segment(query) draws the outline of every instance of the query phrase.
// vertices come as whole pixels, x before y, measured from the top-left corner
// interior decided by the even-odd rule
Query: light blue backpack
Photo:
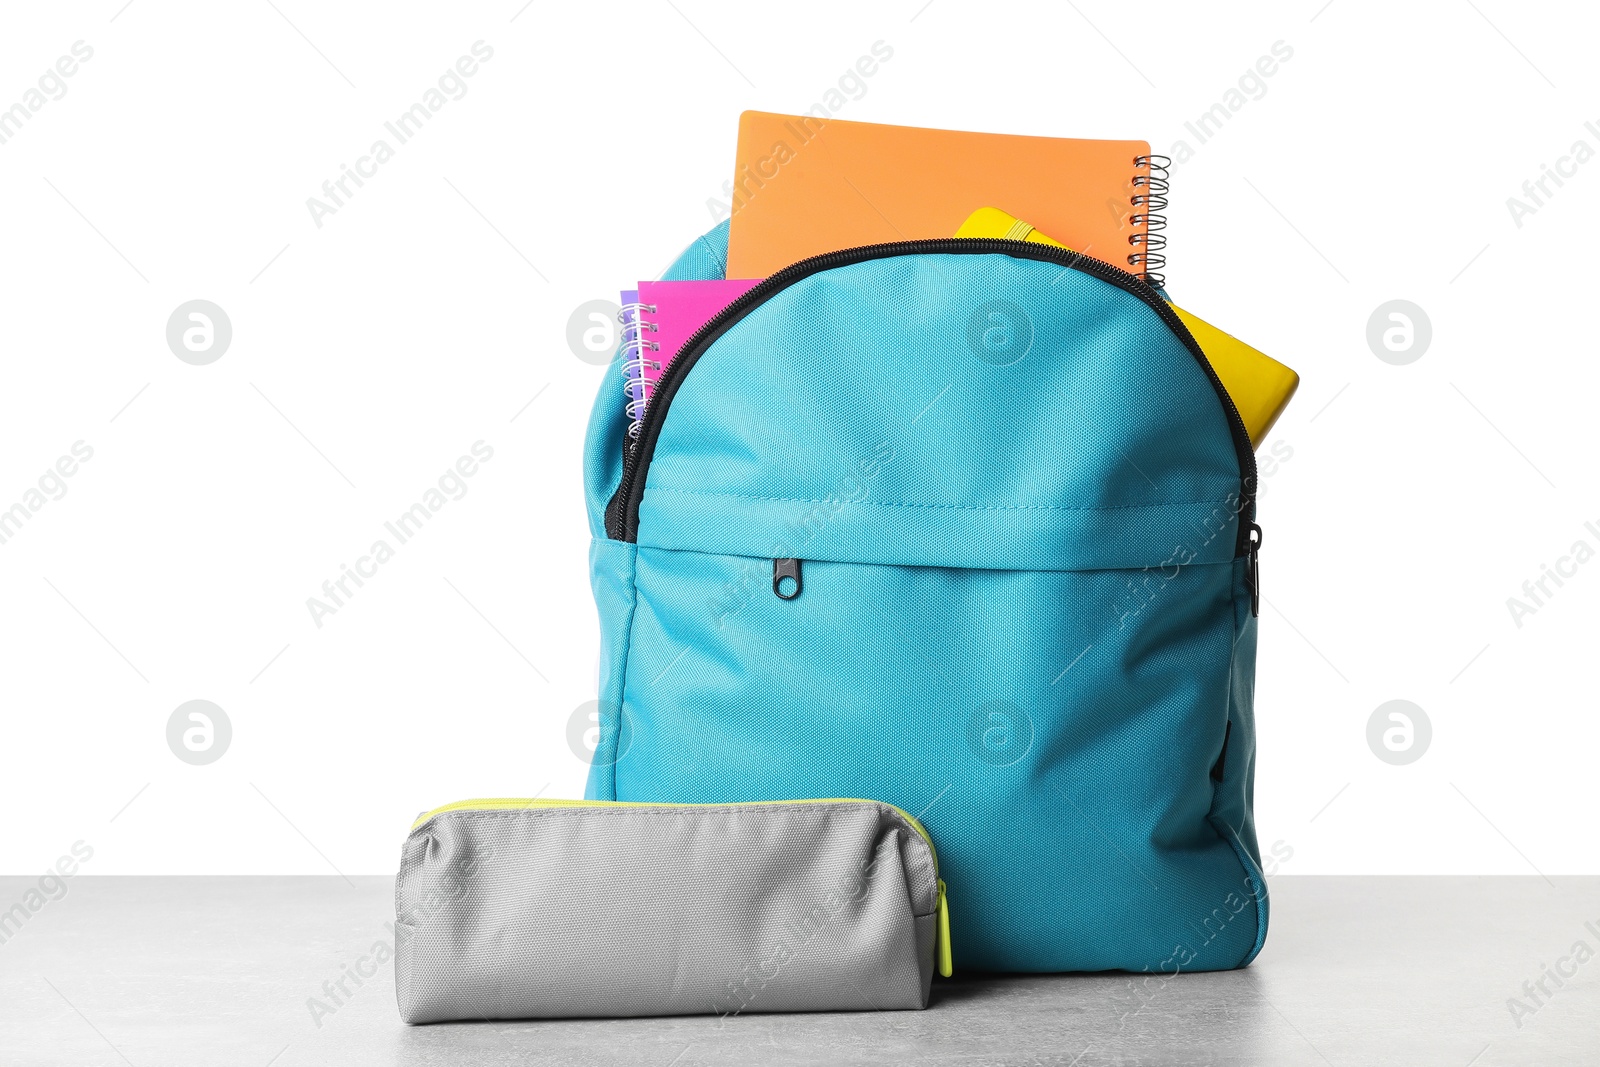
[[[1060,249],[1006,240],[948,239],[891,244],[832,253],[791,266],[750,291],[684,345],[660,381],[636,440],[630,441],[617,378],[608,374],[590,420],[585,457],[593,584],[602,628],[600,741],[587,783],[589,799],[694,802],[833,797],[878,798],[920,816],[937,845],[960,967],[1012,971],[1211,971],[1249,964],[1264,942],[1269,911],[1252,816],[1256,553],[1254,454],[1241,419],[1199,348],[1158,292],[1122,271]],[[722,278],[727,224],[697,240],[666,278]]]

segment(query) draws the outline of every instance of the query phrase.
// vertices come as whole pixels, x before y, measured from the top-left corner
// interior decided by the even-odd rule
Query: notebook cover
[[[727,274],[739,278],[762,278],[796,261],[828,251],[883,242],[950,237],[976,207],[996,203],[1084,253],[1128,269],[1129,237],[1145,230],[1127,221],[1142,210],[1130,204],[1133,177],[1149,173],[1133,160],[1149,154],[1148,141],[1090,140],[959,132],[747,111],[740,117]]]
[[[639,284],[639,302],[647,306],[638,316],[644,329],[643,338],[658,345],[643,370],[648,392],[685,342],[721,310],[758,283],[758,280],[727,279],[698,281],[646,281]]]

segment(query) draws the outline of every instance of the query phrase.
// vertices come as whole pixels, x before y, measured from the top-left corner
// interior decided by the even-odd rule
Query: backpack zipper
[[[1190,332],[1156,289],[1120,268],[1082,254],[1037,243],[995,238],[940,238],[878,244],[830,252],[796,262],[763,280],[731,303],[686,340],[655,385],[636,439],[627,442],[619,484],[607,507],[605,519],[607,534],[613,540],[636,542],[644,473],[650,464],[663,421],[681,381],[708,346],[762,302],[814,273],[871,260],[908,255],[943,254],[997,254],[1054,263],[1089,275],[1122,289],[1143,301],[1182,342],[1206,374],[1228,419],[1242,476],[1235,557],[1249,553],[1255,507],[1256,461],[1248,433],[1233,401]]]

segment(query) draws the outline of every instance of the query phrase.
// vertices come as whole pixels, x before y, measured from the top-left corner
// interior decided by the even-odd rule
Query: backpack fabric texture
[[[815,797],[872,797],[917,814],[934,839],[947,886],[956,965],[965,969],[1036,972],[1122,970],[1171,973],[1244,967],[1263,947],[1269,912],[1252,814],[1254,757],[1253,456],[1235,412],[1200,351],[1154,291],[1032,244],[913,242],[818,265],[718,316],[709,341],[687,344],[653,399],[630,497],[618,505],[628,435],[615,365],[601,387],[589,425],[585,461],[592,581],[601,626],[600,731],[586,792],[590,799],[709,803]],[[698,239],[665,275],[669,280],[723,277],[727,223]],[[776,561],[798,580],[776,595]]]

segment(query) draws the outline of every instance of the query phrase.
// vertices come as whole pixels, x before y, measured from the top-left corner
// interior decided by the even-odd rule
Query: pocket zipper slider
[[[1248,561],[1246,578],[1250,593],[1252,616],[1257,618],[1260,613],[1259,552],[1263,539],[1262,528],[1253,522],[1249,524],[1250,537],[1247,550]]]
[[[772,589],[778,597],[785,600],[791,600],[799,596],[802,588],[801,567],[801,559],[774,559]]]

